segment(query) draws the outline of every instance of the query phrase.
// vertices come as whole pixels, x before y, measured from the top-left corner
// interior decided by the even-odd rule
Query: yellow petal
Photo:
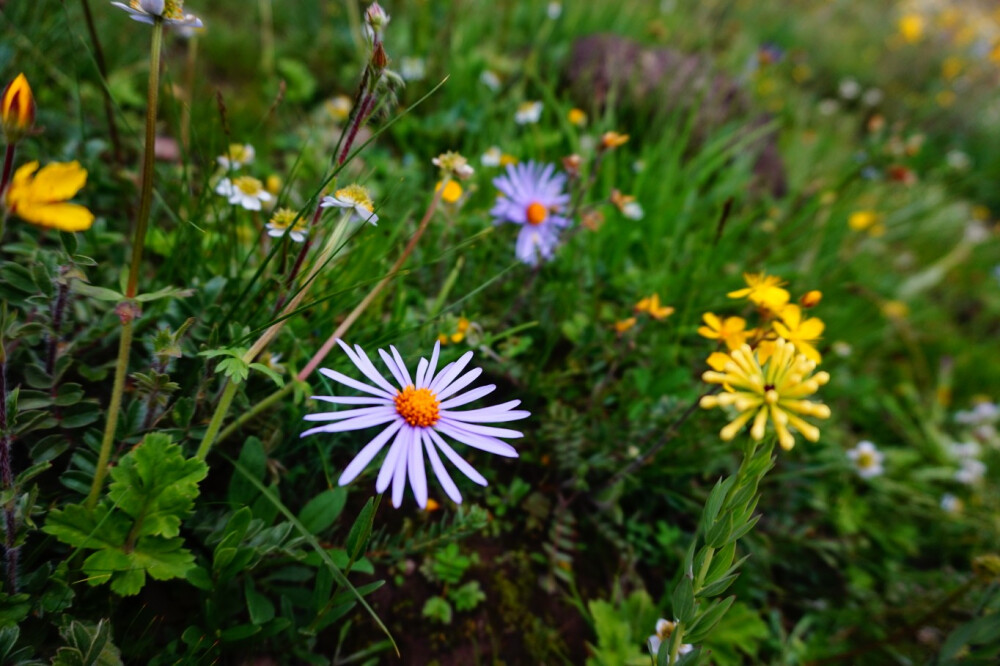
[[[781,319],[792,329],[797,329],[801,321],[801,311],[798,305],[790,304],[781,309],[780,315]]]
[[[16,209],[16,215],[26,221],[43,227],[56,229],[68,232],[82,231],[90,228],[94,220],[94,216],[88,209],[81,205],[66,203],[43,204],[23,203]]]
[[[73,197],[85,185],[87,178],[87,171],[81,167],[77,160],[69,163],[52,163],[45,166],[37,173],[31,186],[33,200],[43,202],[65,201]]]
[[[822,334],[825,328],[825,324],[818,318],[811,318],[804,321],[798,329],[799,337],[811,340],[818,339]]]
[[[697,329],[698,334],[704,337],[711,339],[718,339],[719,335],[717,331],[705,326],[702,326]]]
[[[720,330],[722,326],[720,318],[716,314],[709,312],[703,313],[703,321],[712,329],[716,331]]]

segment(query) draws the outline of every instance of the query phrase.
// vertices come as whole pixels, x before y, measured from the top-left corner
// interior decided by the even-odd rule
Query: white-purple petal
[[[393,401],[387,398],[342,396],[324,396],[316,395],[310,397],[310,399],[334,404],[345,404],[372,405],[387,404],[391,405]]]
[[[509,403],[472,410],[460,411],[440,411],[441,418],[467,423],[489,423],[506,422],[523,419],[530,416],[530,412],[523,410],[514,410],[506,405],[518,405],[520,401],[516,400]]]
[[[374,395],[383,398],[393,399],[394,395],[380,389],[364,384],[345,375],[339,372],[325,368],[321,368],[320,373],[331,379],[354,389]]]
[[[433,350],[427,371],[425,373],[423,384],[416,388],[426,388],[433,380],[439,358],[440,345],[440,341],[436,341]]]
[[[428,491],[426,475],[423,457],[421,429],[414,429],[414,434],[409,446],[408,473],[410,485],[413,490],[414,496],[421,509],[426,508],[428,496]]]
[[[338,339],[337,341],[355,365],[366,377],[391,395],[394,395],[399,391],[389,383],[378,371],[370,359],[360,346],[356,345],[352,351],[347,345]]]
[[[427,430],[437,446],[461,472],[471,480],[481,486],[487,486],[488,484],[485,478],[466,461],[457,454],[452,448],[438,433],[433,430]]]
[[[467,351],[433,382],[429,387],[431,391],[435,394],[446,391],[450,384],[472,359],[473,355],[473,351]]]
[[[338,481],[338,485],[342,486],[354,480],[381,450],[385,444],[398,430],[403,425],[403,420],[395,420],[366,445],[345,468]]]
[[[462,502],[462,496],[457,486],[450,476],[441,460],[439,455],[429,433],[433,430],[421,430],[421,437],[434,473],[445,492],[453,501],[459,504]]]
[[[445,410],[464,405],[487,395],[495,390],[496,385],[490,384],[469,391],[446,401],[441,402],[439,406],[440,410]]]
[[[464,375],[450,383],[448,387],[436,393],[438,400],[443,400],[463,389],[482,374],[482,368],[474,368]]]
[[[436,424],[436,429],[440,432],[445,434],[462,443],[484,451],[505,457],[518,457],[517,451],[509,444],[495,437],[469,431],[462,426],[467,425],[454,422],[446,422],[442,420]]]
[[[376,414],[391,414],[395,413],[395,409],[387,405],[379,405],[372,407],[368,407],[331,412],[325,412],[309,414],[302,418],[307,421],[334,421]]]
[[[401,504],[406,485],[408,459],[411,453],[414,434],[414,428],[405,425],[400,431],[401,443],[400,452],[396,460],[392,483],[392,502],[394,507],[398,508]]]
[[[405,381],[404,387],[410,385],[414,384],[408,371],[407,367],[396,348],[390,344],[390,349],[394,359]]]
[[[403,436],[405,429],[401,427],[397,432],[394,440],[383,462],[376,480],[376,492],[381,493],[385,491],[393,477],[396,467],[396,463],[402,449]]]
[[[382,349],[379,349],[378,352],[384,363],[401,388],[405,388],[410,382],[404,382],[404,377],[399,368],[397,367],[395,362],[389,354]]]
[[[314,428],[305,431],[299,436],[302,437],[321,432],[325,433],[340,432],[362,429],[386,423],[399,417],[394,411],[359,417]]]

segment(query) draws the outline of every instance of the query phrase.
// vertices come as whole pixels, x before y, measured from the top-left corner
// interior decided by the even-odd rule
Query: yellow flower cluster
[[[727,293],[729,298],[746,299],[757,306],[760,321],[756,327],[748,329],[748,322],[742,317],[736,316],[722,317],[709,311],[703,314],[703,325],[698,328],[698,333],[705,338],[718,341],[728,352],[732,352],[747,344],[756,350],[764,364],[774,351],[776,340],[780,338],[794,344],[800,353],[817,364],[821,363],[822,357],[814,345],[822,336],[826,325],[817,317],[807,317],[803,311],[818,305],[822,298],[822,293],[816,290],[805,293],[797,303],[791,303],[791,294],[784,288],[785,282],[776,276],[746,273],[744,277],[747,287]],[[729,354],[719,351],[712,354],[708,360],[710,366],[719,369],[729,360]]]
[[[634,311],[637,315],[646,314],[657,321],[661,321],[665,319],[675,312],[675,308],[662,305],[658,294],[655,293],[647,297],[642,298],[634,305]],[[637,316],[632,316],[615,322],[614,329],[619,336],[623,334],[635,326],[638,322]]]
[[[805,400],[830,380],[827,372],[815,372],[816,363],[797,351],[795,345],[779,337],[774,343],[773,351],[765,361],[761,359],[760,351],[755,352],[746,344],[731,352],[721,370],[706,371],[703,375],[703,381],[723,386],[723,393],[704,396],[699,403],[702,408],[732,407],[737,415],[719,433],[724,442],[731,440],[752,420],[750,435],[756,442],[763,439],[769,421],[773,427],[781,447],[786,450],[793,448],[795,441],[793,429],[810,441],[818,441],[820,434],[819,429],[801,417],[806,416],[822,419],[830,418],[830,411],[826,404]]]

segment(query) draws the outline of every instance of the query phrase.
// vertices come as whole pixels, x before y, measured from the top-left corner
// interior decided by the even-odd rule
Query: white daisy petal
[[[393,473],[392,488],[392,502],[394,507],[398,508],[401,504],[406,485],[408,459],[411,453],[414,432],[413,428],[405,426],[400,430],[402,441],[400,452],[396,460],[395,469]]]
[[[517,451],[509,444],[499,439],[460,428],[457,424],[440,421],[435,428],[441,432],[464,444],[493,454],[511,458],[518,457]]]
[[[408,386],[413,384],[413,382],[406,366],[397,350],[394,346],[390,345],[390,350],[402,375],[405,380],[405,384],[402,386]]]
[[[429,364],[424,376],[423,384],[416,388],[422,388],[428,386],[433,380],[439,358],[440,345],[440,341],[436,341],[433,350]]]
[[[441,403],[440,407],[442,410],[449,409],[469,403],[487,395],[495,390],[496,385],[490,384],[474,389],[447,401]]]
[[[310,399],[335,404],[354,404],[365,405],[388,404],[392,404],[392,400],[380,398],[332,396],[310,396]]]
[[[336,371],[324,368],[320,368],[320,373],[329,378],[340,383],[360,391],[366,392],[379,397],[391,399],[394,398],[394,395],[380,389],[366,385]]]
[[[371,381],[391,395],[397,390],[382,377],[363,351],[358,346],[356,350],[353,350],[345,343],[338,338],[337,343],[359,370]]]
[[[409,448],[408,467],[408,473],[410,485],[413,490],[414,496],[421,509],[426,508],[428,496],[428,488],[423,457],[421,429],[414,429]]]
[[[400,371],[392,357],[383,349],[379,349],[378,352],[384,363],[400,387],[404,388],[410,384],[404,381],[404,376]]]
[[[334,421],[382,413],[395,413],[394,409],[386,405],[381,405],[377,406],[331,412],[326,412],[310,414],[302,418],[307,421]]]
[[[421,432],[421,437],[433,470],[436,477],[447,495],[456,503],[461,504],[462,498],[460,491],[450,476],[442,461],[432,440],[429,429]]]
[[[321,432],[327,433],[338,432],[342,432],[370,427],[383,424],[397,418],[397,413],[388,410],[383,413],[363,416],[318,427],[307,430],[299,436],[302,437]]]
[[[447,371],[442,373],[430,386],[431,391],[437,393],[444,393],[452,382],[471,360],[473,356],[473,351],[468,351],[455,361]]]
[[[481,486],[487,486],[488,484],[485,478],[466,461],[458,455],[448,443],[434,430],[428,430],[427,432],[434,441],[437,446],[461,472],[471,480]]]
[[[354,480],[380,451],[388,440],[394,435],[404,422],[399,418],[388,426],[365,446],[345,468],[338,481],[338,485],[342,486]]]
[[[376,480],[376,492],[383,493],[387,488],[394,475],[397,460],[402,449],[403,435],[405,431],[402,427],[397,432],[393,442],[383,462]],[[401,426],[403,422],[400,420]]]
[[[447,388],[436,393],[439,400],[443,400],[463,389],[480,376],[482,373],[482,368],[474,368],[464,375],[451,383]]]

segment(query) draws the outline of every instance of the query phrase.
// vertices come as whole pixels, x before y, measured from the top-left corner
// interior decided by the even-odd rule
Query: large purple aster
[[[495,178],[493,182],[501,194],[491,212],[495,223],[511,222],[522,226],[516,245],[516,257],[529,265],[536,265],[540,258],[551,259],[558,243],[560,230],[570,225],[570,220],[560,215],[571,198],[564,191],[566,176],[556,172],[553,164],[540,165],[530,161],[523,164],[509,165],[505,174]]]
[[[485,396],[496,389],[494,384],[459,393],[480,375],[483,370],[476,368],[462,374],[474,354],[470,351],[437,371],[440,343],[436,343],[429,363],[424,357],[418,363],[415,378],[411,377],[399,353],[390,345],[391,355],[380,348],[379,354],[400,388],[394,386],[382,376],[360,346],[351,347],[338,340],[341,347],[355,365],[373,385],[362,383],[333,370],[321,369],[323,376],[370,395],[360,397],[316,396],[312,399],[337,404],[366,405],[362,408],[306,415],[305,420],[334,422],[304,431],[301,436],[322,432],[342,432],[389,424],[363,448],[344,470],[338,482],[342,486],[355,479],[389,441],[393,440],[376,479],[376,492],[383,493],[392,484],[392,502],[397,507],[401,504],[407,479],[421,508],[427,507],[428,489],[424,460],[425,449],[434,473],[448,496],[458,504],[463,498],[441,460],[439,450],[466,476],[479,485],[486,486],[487,480],[456,453],[442,435],[472,447],[506,457],[518,457],[516,450],[500,438],[517,438],[523,435],[518,431],[481,425],[523,419],[531,413],[513,408],[521,403],[517,400],[483,408],[457,411],[453,409]]]

